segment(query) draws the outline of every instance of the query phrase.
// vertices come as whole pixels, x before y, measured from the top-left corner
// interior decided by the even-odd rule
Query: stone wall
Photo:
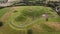
[[[60,0],[46,0],[49,1],[60,1]]]
[[[9,0],[0,0],[0,3],[5,3]]]
[[[8,2],[12,2],[17,1],[15,2],[19,1],[17,2],[22,1],[24,0],[8,0]]]

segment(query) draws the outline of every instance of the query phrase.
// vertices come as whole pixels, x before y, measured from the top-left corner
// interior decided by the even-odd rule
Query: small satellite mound
[[[0,22],[0,27],[3,26],[3,22]]]

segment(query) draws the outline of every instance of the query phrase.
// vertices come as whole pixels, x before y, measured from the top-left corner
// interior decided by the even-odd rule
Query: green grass
[[[27,6],[25,7],[24,5],[23,7],[21,6],[21,7],[19,7],[18,9],[16,9],[17,12],[14,12],[10,15],[9,20],[10,23],[12,23],[10,21],[12,21],[14,23],[19,25],[19,24],[22,24],[25,23],[25,21],[24,22],[23,19],[17,16],[23,15],[23,16],[26,16],[28,18],[29,17],[30,18],[30,16],[34,16],[34,13],[36,13],[36,15],[40,16],[39,18],[43,18],[41,16],[43,13],[48,13],[49,14],[49,19],[51,17],[53,18],[56,14],[55,12],[53,12],[53,10],[51,8],[48,7],[43,7],[43,6]],[[23,22],[21,23],[21,22],[17,22],[15,20],[16,17],[18,17],[17,20],[20,21],[22,19]],[[30,21],[29,21],[26,24],[29,23]],[[38,22],[40,23],[44,21]],[[24,20],[26,20],[25,18]],[[54,20],[56,20],[55,18]],[[45,20],[45,18],[44,19]],[[31,22],[32,23],[32,21]],[[24,14],[23,14],[24,13]],[[42,20],[43,20],[43,19]]]
[[[41,32],[37,31],[32,33],[35,34],[60,34],[60,32],[52,32],[50,31],[54,31],[56,30],[46,25],[44,25],[45,21],[46,22],[44,17],[40,17],[40,21],[39,19],[36,23],[32,24],[29,26],[25,28],[20,28],[13,26],[10,25],[11,21],[14,22],[16,22],[14,20],[16,17],[21,15],[23,11],[29,11],[31,9],[35,11],[40,11],[41,14],[47,12],[48,12],[50,16],[56,16],[54,15],[56,15],[55,11],[54,13],[52,9],[48,7],[38,6],[21,6],[17,9],[15,10],[18,12],[15,12],[11,13],[11,14],[8,19],[7,22],[5,22],[3,27],[0,28],[0,34],[23,34],[27,33],[27,29],[31,28],[34,24],[38,24],[42,26],[38,28],[42,28],[44,30],[49,31],[51,32]],[[53,21],[58,22],[59,22],[60,19],[58,18],[55,19],[54,17],[52,20],[52,17],[50,18],[49,16],[49,23],[51,21],[55,22]],[[2,8],[0,12],[1,14],[1,17],[7,10],[8,12],[7,8],[5,8],[4,7],[4,11]],[[17,22],[15,23],[19,24],[21,23]],[[24,20],[22,24],[25,23]],[[1,11],[2,11],[4,12],[2,14]],[[43,24],[43,25],[41,24],[42,22]],[[22,29],[24,30],[21,30]],[[23,31],[23,32],[22,33],[22,31]]]
[[[60,32],[35,32],[32,34],[60,34]]]
[[[4,9],[0,9],[0,17],[1,17],[11,8],[2,8]]]
[[[46,31],[50,32],[54,32],[55,30],[55,29],[45,24],[40,24],[42,28]]]
[[[27,20],[26,19],[26,17],[24,16],[20,16],[22,15],[18,16],[15,20],[15,21],[20,22]]]
[[[60,17],[55,17],[57,18],[49,18],[49,21],[52,22],[60,22]]]

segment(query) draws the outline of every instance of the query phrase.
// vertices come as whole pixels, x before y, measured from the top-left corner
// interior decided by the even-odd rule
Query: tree
[[[23,0],[24,4],[25,2],[27,6],[29,4],[29,0]]]
[[[0,21],[0,27],[3,26],[3,22]]]
[[[28,29],[27,34],[32,34],[32,29]]]

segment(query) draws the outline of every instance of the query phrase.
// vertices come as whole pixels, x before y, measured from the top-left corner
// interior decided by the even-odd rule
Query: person
[[[48,21],[49,15],[46,13],[45,12],[42,16],[46,18],[46,21]]]
[[[59,6],[58,13],[60,17],[60,8]]]
[[[46,21],[48,21],[49,16],[46,12],[46,15],[45,13]]]
[[[57,13],[60,17],[60,7],[58,7],[59,8],[56,8]]]

